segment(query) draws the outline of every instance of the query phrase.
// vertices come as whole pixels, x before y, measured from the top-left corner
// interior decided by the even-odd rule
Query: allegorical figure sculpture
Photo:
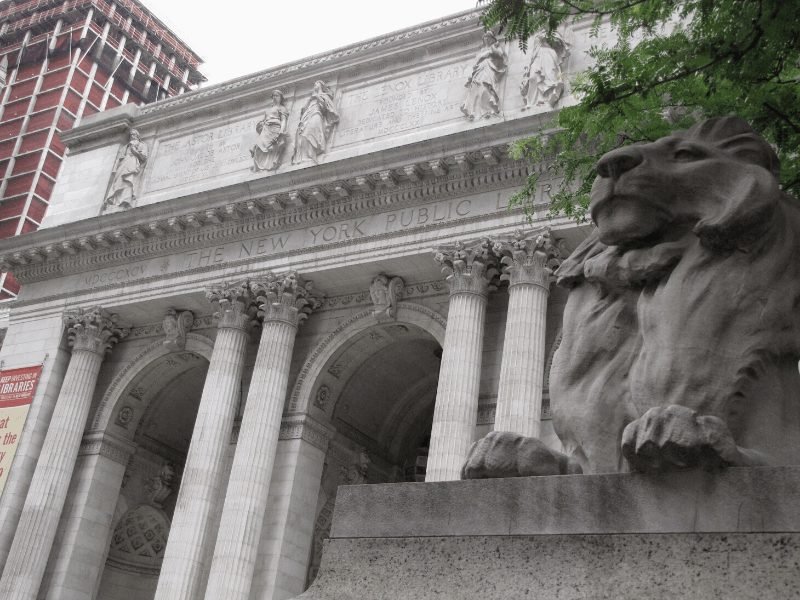
[[[571,288],[563,317],[562,340],[551,365],[550,388],[554,427],[566,451],[561,455],[534,439],[496,431],[474,445],[462,473],[466,478],[537,474],[666,470],[693,467],[800,464],[800,207],[778,185],[779,164],[774,150],[741,119],[726,117],[706,121],[652,143],[624,147],[608,153],[599,161],[589,209],[597,228],[557,270],[558,283]]]
[[[477,56],[470,75],[465,85],[466,91],[465,98],[460,108],[466,117],[470,120],[493,117],[499,115],[501,109],[499,92],[500,84],[507,70],[507,55],[496,35],[490,31],[486,31],[483,36],[483,46]]]
[[[263,119],[256,124],[256,131],[258,135],[257,141],[250,151],[253,161],[253,171],[276,170],[280,166],[284,149],[286,144],[288,116],[288,111],[285,107],[283,93],[279,90],[275,90],[272,94],[272,106],[267,109]]]
[[[292,163],[296,164],[309,159],[316,164],[319,156],[325,152],[328,140],[334,127],[339,121],[339,116],[335,108],[333,94],[330,88],[324,81],[318,80],[315,84],[311,95],[306,104],[301,110],[300,120],[297,128]]]
[[[148,149],[146,144],[141,141],[139,132],[133,128],[129,134],[129,141],[116,162],[108,192],[105,198],[102,211],[108,213],[131,208],[135,202],[135,187],[136,181],[143,170],[148,158]]]
[[[531,108],[544,107],[554,108],[562,96],[564,88],[563,66],[569,55],[569,45],[559,36],[555,33],[550,40],[544,35],[537,36],[529,65],[524,70],[520,89],[524,102],[523,110]]]
[[[373,313],[378,320],[392,320],[396,317],[397,304],[402,294],[404,287],[403,279],[399,277],[390,278],[384,274],[380,274],[374,278],[370,288],[370,296],[374,306]]]

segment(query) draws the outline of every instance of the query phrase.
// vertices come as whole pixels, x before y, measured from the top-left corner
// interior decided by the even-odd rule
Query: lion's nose
[[[643,162],[643,155],[639,149],[635,146],[627,146],[609,152],[602,157],[598,162],[596,166],[597,173],[602,177],[618,178],[624,173],[632,169]]]

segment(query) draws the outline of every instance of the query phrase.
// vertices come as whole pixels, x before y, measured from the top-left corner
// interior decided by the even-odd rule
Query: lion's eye
[[[674,160],[684,162],[692,161],[700,159],[703,156],[701,152],[693,148],[683,147],[684,148],[679,148],[675,151],[673,156]]]

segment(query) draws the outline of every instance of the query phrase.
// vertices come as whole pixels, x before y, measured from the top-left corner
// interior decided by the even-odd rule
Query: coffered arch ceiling
[[[378,455],[392,464],[400,465],[429,434],[440,364],[441,348],[432,335],[417,326],[399,323],[376,324],[364,331],[330,361],[326,374],[329,379],[338,375],[332,421],[338,432],[365,448],[372,455]]]

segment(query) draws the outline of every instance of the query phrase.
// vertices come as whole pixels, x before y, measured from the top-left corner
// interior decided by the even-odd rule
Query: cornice
[[[217,202],[198,208],[195,203],[181,202],[183,206],[194,204],[192,212],[155,213],[155,218],[141,219],[154,211],[133,210],[74,223],[0,241],[0,267],[11,271],[24,283],[125,264],[132,261],[163,256],[199,247],[369,215],[479,191],[520,186],[533,168],[527,163],[510,159],[507,155],[507,143],[439,158],[406,165],[322,183],[311,187],[282,191],[238,201],[224,193],[217,195]],[[540,165],[537,170],[545,174],[547,165]]]

